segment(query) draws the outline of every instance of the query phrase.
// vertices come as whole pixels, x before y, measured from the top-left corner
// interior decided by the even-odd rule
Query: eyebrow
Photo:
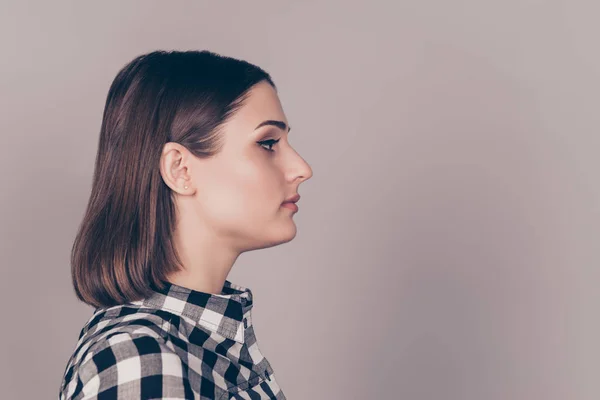
[[[288,132],[291,130],[291,126],[289,127],[287,126],[285,122],[276,120],[267,120],[262,122],[254,129],[256,130],[261,127],[267,125],[272,125],[277,127],[283,130]]]

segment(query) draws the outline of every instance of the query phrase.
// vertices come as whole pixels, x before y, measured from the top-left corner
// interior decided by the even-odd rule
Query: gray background
[[[380,2],[315,1],[207,1],[1,2],[0,20],[1,190],[0,253],[2,257],[1,398],[11,399],[56,399],[65,364],[92,309],[76,301],[70,282],[69,254],[89,194],[103,106],[110,83],[120,68],[137,55],[157,49],[207,49],[257,63],[273,75],[292,129],[290,142],[313,168],[314,178],[302,185],[297,237],[285,245],[241,255],[228,278],[251,288],[255,295],[254,322],[260,347],[276,370],[278,381],[289,399],[515,399],[599,399],[600,325],[599,321],[600,147],[600,46],[599,3],[595,1],[473,0]]]

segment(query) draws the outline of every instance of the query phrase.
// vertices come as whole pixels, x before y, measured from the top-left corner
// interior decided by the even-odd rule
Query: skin
[[[297,193],[299,185],[312,176],[312,169],[291,146],[288,140],[288,131],[269,124],[254,130],[264,120],[280,120],[290,127],[276,92],[267,82],[261,82],[253,87],[245,104],[224,126],[225,143],[220,153],[208,159],[197,158],[184,147],[172,142],[165,144],[160,161],[160,169],[164,182],[174,191],[178,217],[174,237],[175,246],[185,269],[168,277],[168,281],[184,287],[208,293],[219,294],[230,271],[240,254],[246,251],[270,247],[291,241],[296,236],[296,225],[292,218],[296,211],[281,206],[285,199]],[[257,141],[280,139],[279,143],[258,145]]]

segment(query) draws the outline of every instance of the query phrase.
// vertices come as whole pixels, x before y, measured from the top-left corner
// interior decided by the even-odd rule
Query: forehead
[[[244,104],[236,113],[230,121],[230,127],[234,128],[254,130],[258,124],[266,120],[278,120],[286,122],[289,125],[278,96],[274,88],[268,82],[262,82],[252,87]]]

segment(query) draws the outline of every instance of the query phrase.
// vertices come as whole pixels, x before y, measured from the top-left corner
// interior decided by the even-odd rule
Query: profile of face
[[[162,166],[169,169],[167,183],[177,193],[176,200],[179,224],[186,235],[195,235],[205,243],[214,241],[215,246],[227,246],[239,252],[274,246],[292,240],[296,234],[296,226],[293,217],[297,211],[282,205],[285,200],[299,192],[299,185],[312,176],[312,169],[294,149],[289,141],[288,132],[289,124],[275,89],[265,81],[253,86],[245,103],[229,120],[224,127],[224,145],[218,154],[205,159],[196,157],[182,146],[175,143],[168,143],[163,151]],[[264,121],[277,121],[282,123],[269,124]]]

